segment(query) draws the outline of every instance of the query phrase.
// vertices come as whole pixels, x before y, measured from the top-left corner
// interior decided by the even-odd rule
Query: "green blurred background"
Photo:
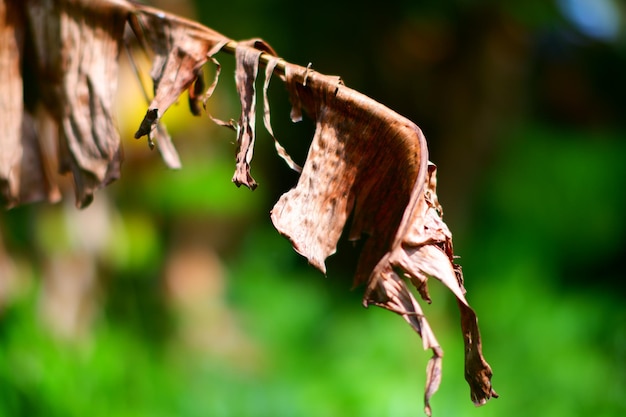
[[[463,376],[463,347],[453,295],[432,282],[433,304],[424,309],[445,351],[443,383],[432,401],[435,416],[626,416],[626,289],[623,261],[626,255],[626,6],[619,0],[529,0],[521,3],[480,0],[353,2],[323,0],[301,3],[282,0],[160,1],[152,4],[191,17],[235,39],[263,37],[287,60],[344,78],[345,83],[383,103],[421,125],[429,141],[431,160],[439,166],[439,194],[464,272],[470,301],[479,315],[486,357],[494,371],[493,383],[501,398],[475,409]],[[361,307],[362,287],[350,292],[356,250],[342,243],[338,254],[329,259],[328,279],[309,267],[273,229],[267,213],[279,196],[298,180],[275,155],[269,135],[260,128],[252,172],[261,186],[252,193],[229,182],[234,168],[234,135],[204,119],[187,116],[185,99],[164,118],[184,163],[181,171],[167,171],[157,153],[131,138],[146,108],[130,73],[121,78],[120,122],[126,153],[122,179],[97,194],[94,204],[84,211],[75,210],[70,188],[63,204],[28,206],[0,213],[0,416],[421,416],[427,351],[402,319],[386,311]],[[270,86],[274,130],[289,152],[302,163],[312,134],[312,123],[290,124],[288,99],[278,79]],[[221,118],[237,117],[238,100],[234,93],[232,56],[218,56],[225,69],[209,111]]]

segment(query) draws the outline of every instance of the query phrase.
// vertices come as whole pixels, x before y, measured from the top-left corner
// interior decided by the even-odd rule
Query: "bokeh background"
[[[454,297],[432,282],[433,304],[424,309],[445,351],[443,383],[431,403],[436,416],[626,416],[626,216],[626,5],[620,0],[530,0],[519,2],[450,0],[434,2],[413,0],[288,2],[284,0],[160,1],[155,6],[191,17],[235,39],[263,37],[288,61],[342,76],[346,84],[378,100],[421,125],[429,141],[431,160],[439,166],[439,194],[464,272],[470,301],[479,315],[486,358],[494,369],[493,383],[501,398],[475,409],[463,376],[463,349]],[[184,163],[181,171],[167,171],[156,152],[131,138],[147,106],[129,71],[120,79],[120,122],[126,153],[122,179],[100,192],[87,210],[75,210],[70,188],[63,204],[27,206],[0,213],[0,416],[421,416],[427,351],[402,319],[386,311],[360,306],[362,288],[350,290],[356,250],[344,243],[330,260],[327,279],[307,265],[272,228],[268,213],[277,198],[298,180],[274,153],[270,138],[261,128],[252,170],[260,185],[253,193],[229,182],[234,168],[234,133],[213,125],[208,118],[189,117],[184,100],[164,118]],[[312,133],[312,122],[291,125],[286,94],[277,78],[270,88],[274,130],[296,160],[303,162]],[[224,69],[209,111],[221,118],[237,117],[239,104],[234,89],[232,56],[218,55]]]

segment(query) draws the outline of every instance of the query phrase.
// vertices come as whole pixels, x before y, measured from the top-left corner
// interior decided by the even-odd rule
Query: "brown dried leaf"
[[[24,110],[23,89],[23,81],[21,73],[21,67],[24,51],[23,40],[24,36],[25,20],[20,8],[13,2],[8,3],[3,0],[0,3],[0,78],[3,82],[3,94],[0,94],[0,125],[3,126],[4,132],[0,139],[0,196],[4,205],[11,207],[20,202],[20,169],[23,151],[22,142],[23,135],[22,128],[23,124],[22,115]]]
[[[72,172],[74,177],[77,205],[84,208],[92,200],[94,191],[118,178],[122,155],[119,137],[112,115],[113,103],[116,91],[118,71],[118,59],[124,27],[128,10],[126,2],[96,2],[92,4],[80,2],[63,3],[52,0],[30,0],[26,6],[32,37],[36,73],[46,75],[46,79],[40,79],[41,94],[48,109],[59,126],[59,168],[62,173]]]
[[[316,130],[302,174],[296,187],[281,197],[272,210],[272,220],[277,230],[291,241],[295,250],[305,256],[312,265],[325,272],[324,260],[335,252],[337,243],[350,213],[354,212],[349,238],[355,240],[367,235],[357,269],[355,284],[368,282],[363,304],[380,306],[399,314],[421,335],[425,347],[433,350],[433,356],[428,366],[425,394],[425,412],[430,415],[429,399],[439,386],[443,353],[417,302],[402,279],[409,278],[428,302],[427,276],[434,276],[443,282],[457,297],[461,311],[463,332],[466,345],[466,374],[474,402],[480,405],[496,394],[491,387],[491,370],[482,355],[478,329],[474,313],[465,300],[460,268],[454,265],[450,232],[441,218],[441,210],[436,197],[435,166],[428,163],[426,142],[421,130],[411,122],[369,98],[342,85],[338,78],[321,75],[307,68],[286,64],[285,75],[293,106],[292,118],[299,119],[302,107],[316,122]]]
[[[57,124],[50,120],[50,116],[42,112],[35,117],[27,111],[23,113],[22,134],[23,155],[20,165],[20,183],[19,204],[41,201],[58,202],[61,198],[61,193],[54,179],[53,162],[49,158],[52,142],[58,137],[52,132],[47,132],[45,123],[52,124],[55,129]]]
[[[169,136],[163,126],[158,127],[160,118],[173,103],[177,101],[181,94],[193,86],[190,92],[190,104],[196,102],[200,95],[198,89],[202,89],[202,82],[198,81],[202,67],[212,55],[216,53],[230,40],[217,32],[191,21],[149,7],[137,5],[137,10],[129,19],[130,26],[141,43],[155,53],[151,74],[154,84],[155,93],[145,117],[134,137],[139,138],[148,134],[150,144],[152,131],[157,130],[157,142],[164,161],[172,168],[178,168],[182,165]]]
[[[215,58],[211,56],[210,59],[215,66],[215,71],[214,78],[211,84],[203,95],[202,100],[203,107],[206,109],[207,105],[207,102],[212,95],[219,81],[219,77],[221,73],[221,65]],[[222,120],[213,116],[209,113],[207,113],[210,119],[215,123],[220,126],[225,127],[237,132],[237,123],[235,120],[231,119],[227,121]]]
[[[441,381],[442,371],[442,360],[443,352],[439,349],[433,349],[434,353],[433,357],[429,361],[427,367],[427,385],[425,389],[424,401],[425,407],[425,414],[430,417],[432,414],[432,410],[430,406],[430,398],[438,389]]]
[[[236,65],[236,72],[235,77],[237,90],[241,103],[241,113],[237,128],[237,143],[236,170],[232,180],[238,187],[242,184],[253,190],[257,187],[257,184],[250,174],[250,163],[252,159],[255,139],[256,95],[255,83],[258,73],[259,61],[262,51],[254,48],[255,41],[240,42],[235,51]]]
[[[270,108],[268,96],[268,91],[269,85],[272,75],[276,69],[277,65],[283,60],[277,57],[268,57],[268,61],[266,65],[265,76],[265,80],[263,88],[264,118],[263,116],[264,126],[273,139],[277,153],[287,164],[290,168],[297,172],[301,172],[302,168],[292,160],[292,159],[276,138],[271,125]]]
[[[189,89],[189,100],[188,100],[191,113],[196,116],[200,116],[201,112],[200,105],[202,101],[202,97],[205,91],[205,86],[203,73],[201,68],[196,71],[196,78],[193,84],[192,88]]]
[[[8,132],[0,140],[0,191],[6,206],[44,198],[54,199],[58,193],[52,181],[45,146],[51,135],[47,116],[58,132],[59,171],[73,173],[78,206],[88,205],[95,190],[118,177],[122,157],[119,138],[111,115],[117,77],[117,64],[126,21],[145,48],[154,51],[153,67],[154,97],[135,137],[156,133],[159,148],[167,164],[174,167],[181,165],[177,154],[159,118],[188,89],[192,113],[200,113],[199,102],[204,104],[215,88],[221,68],[212,56],[224,47],[236,54],[236,82],[243,110],[238,123],[215,121],[238,129],[237,167],[232,181],[253,188],[257,185],[249,173],[255,138],[256,79],[261,61],[266,65],[264,88],[264,123],[272,138],[267,91],[272,73],[280,69],[292,100],[292,120],[301,120],[303,110],[316,121],[316,132],[297,186],[279,199],[271,213],[273,224],[309,262],[325,273],[325,259],[334,253],[350,213],[354,214],[348,236],[352,241],[366,237],[354,280],[355,284],[366,283],[364,304],[381,306],[402,316],[422,338],[424,347],[434,352],[428,364],[424,398],[426,414],[431,415],[429,400],[440,385],[443,352],[418,303],[406,284],[410,281],[424,300],[430,303],[427,282],[429,276],[439,279],[457,297],[465,346],[465,372],[474,403],[480,405],[497,395],[491,385],[492,370],[484,359],[476,315],[467,302],[460,267],[454,263],[451,235],[442,218],[442,210],[436,198],[436,167],[429,163],[425,138],[415,124],[369,98],[344,86],[340,79],[281,61],[267,44],[257,39],[236,44],[222,35],[197,23],[144,6],[122,0],[75,1],[31,0],[21,3],[0,1],[0,70],[7,93],[0,97],[0,119]],[[203,94],[202,67],[209,59],[217,65],[215,80]],[[299,169],[274,137],[276,151],[293,169]],[[20,71],[27,68],[35,73],[35,93]],[[41,101],[47,109],[36,110]]]
[[[275,51],[261,39],[252,39],[245,41],[239,42],[235,50],[236,64],[236,84],[241,103],[242,109],[237,129],[238,134],[237,143],[236,171],[232,180],[237,186],[244,185],[252,190],[256,189],[257,184],[250,174],[250,164],[253,154],[255,139],[256,111],[256,79],[258,75],[259,62],[262,54],[269,58],[269,67],[275,67],[278,62],[277,58],[270,58],[276,56]],[[268,76],[266,71],[266,80],[264,86],[264,102],[265,108],[264,123],[270,134],[274,137],[269,121],[269,105],[266,93],[269,82]],[[274,138],[277,150],[281,156],[286,155],[293,165],[293,162]]]
[[[272,211],[272,219],[277,229],[291,240],[296,250],[306,256],[313,265],[325,273],[324,260],[333,253],[349,214],[354,210],[355,215],[349,238],[355,241],[365,234],[377,237],[366,241],[355,283],[364,282],[372,269],[388,249],[388,242],[392,240],[400,222],[420,168],[416,161],[425,156],[425,145],[420,130],[407,120],[402,119],[390,110],[361,94],[342,85],[339,78],[322,75],[314,71],[286,63],[286,80],[293,105],[292,118],[297,118],[301,106],[316,122],[316,132],[297,187],[283,195]]]
[[[235,49],[236,65],[236,84],[241,103],[242,112],[236,125],[237,142],[236,170],[232,180],[237,186],[244,185],[253,190],[258,186],[250,172],[250,165],[253,155],[256,133],[256,84],[261,56],[264,56],[266,65],[265,80],[263,87],[263,94],[264,114],[263,119],[264,125],[274,140],[275,147],[279,156],[284,159],[291,168],[299,172],[301,169],[291,158],[275,137],[270,121],[270,110],[267,92],[271,76],[278,64],[282,61],[270,46],[260,39],[253,39],[238,43]],[[215,122],[223,126],[230,127],[234,125],[232,121],[227,123],[213,118]]]

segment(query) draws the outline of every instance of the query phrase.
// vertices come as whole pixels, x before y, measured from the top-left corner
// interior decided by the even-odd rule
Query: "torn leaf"
[[[423,339],[424,348],[434,351],[428,366],[425,394],[425,412],[430,415],[429,399],[439,386],[443,352],[419,305],[405,284],[404,278],[408,277],[421,295],[429,301],[426,283],[429,275],[441,280],[459,300],[464,338],[466,343],[466,374],[474,401],[479,404],[496,395],[491,386],[491,370],[482,356],[480,338],[474,313],[465,300],[460,269],[453,262],[451,235],[441,216],[442,211],[436,198],[434,165],[428,163],[426,141],[421,131],[415,124],[367,97],[342,85],[338,78],[319,74],[307,68],[285,64],[285,78],[293,105],[292,116],[297,119],[302,108],[316,123],[315,134],[297,186],[282,196],[272,210],[272,220],[278,231],[290,240],[295,250],[307,258],[311,264],[325,273],[324,260],[334,252],[349,215],[354,214],[348,237],[353,240],[366,238],[358,265],[354,284],[366,283],[364,304],[381,306],[402,316]]]
[[[37,73],[47,75],[38,79],[41,97],[59,127],[59,166],[61,173],[72,172],[74,179],[77,205],[82,208],[90,203],[95,190],[118,178],[122,155],[119,137],[112,113],[118,78],[118,60],[128,10],[125,3],[114,2],[108,7],[91,7],[87,4],[77,3],[71,7],[62,6],[55,0],[30,0],[26,9],[32,36],[27,47],[32,48],[34,62],[30,63]]]
[[[325,273],[325,260],[336,251],[338,241],[345,229],[350,240],[365,239],[353,283],[365,285],[364,304],[383,307],[402,316],[422,338],[424,348],[433,351],[427,366],[424,400],[426,414],[431,415],[430,399],[440,386],[443,352],[417,300],[407,285],[411,282],[422,299],[429,303],[428,278],[435,277],[457,297],[465,346],[465,373],[474,403],[480,405],[497,395],[491,384],[492,371],[483,356],[476,314],[466,300],[461,269],[454,261],[451,233],[443,220],[436,193],[436,167],[429,163],[425,137],[414,123],[342,83],[339,77],[324,76],[309,68],[290,64],[278,58],[270,46],[258,39],[237,43],[195,22],[126,0],[70,1],[52,0],[0,1],[0,71],[4,94],[0,98],[0,120],[6,131],[0,139],[0,199],[5,206],[59,197],[50,167],[73,175],[77,205],[84,208],[92,200],[94,191],[119,177],[122,156],[120,141],[112,115],[120,52],[126,24],[139,42],[152,57],[153,96],[135,137],[153,137],[168,167],[180,167],[180,159],[160,119],[167,110],[187,90],[192,113],[200,113],[199,103],[205,104],[215,88],[221,68],[212,56],[221,50],[235,54],[237,91],[243,108],[238,121],[216,122],[237,130],[236,171],[232,181],[253,188],[257,186],[249,171],[255,142],[256,80],[260,65],[266,65],[263,89],[264,123],[280,156],[294,169],[299,169],[275,138],[271,127],[267,91],[272,73],[278,72],[286,85],[292,103],[291,120],[301,120],[303,111],[315,121],[315,133],[297,185],[278,199],[270,215],[275,226],[310,263]],[[215,79],[204,92],[203,65],[209,60],[217,65]],[[56,155],[49,150],[51,138],[57,141]]]
[[[139,138],[144,135],[148,135],[150,145],[152,126],[160,124],[160,118],[172,104],[176,102],[183,92],[189,90],[192,109],[196,108],[200,95],[197,90],[202,89],[202,81],[198,81],[202,66],[207,62],[211,55],[216,53],[230,40],[217,32],[191,21],[147,7],[141,6],[141,12],[131,15],[129,22],[135,35],[143,46],[154,53],[151,75],[153,80],[155,93],[145,117],[134,137]],[[155,127],[158,147],[166,164],[172,168],[180,168],[181,162],[165,126]]]
[[[257,184],[250,174],[250,164],[253,155],[255,138],[256,110],[256,89],[255,84],[258,73],[260,55],[264,52],[251,46],[255,44],[256,40],[239,43],[235,51],[236,65],[236,72],[235,77],[237,90],[241,104],[241,115],[238,123],[237,138],[236,170],[232,180],[237,186],[244,185],[253,190],[257,187]]]
[[[287,164],[290,168],[297,172],[301,172],[302,168],[292,160],[290,156],[284,148],[279,142],[276,137],[271,126],[270,107],[268,93],[269,84],[272,76],[275,71],[277,66],[283,59],[276,57],[269,57],[266,65],[265,76],[265,80],[263,88],[264,118],[263,116],[264,126],[273,139],[277,153]]]

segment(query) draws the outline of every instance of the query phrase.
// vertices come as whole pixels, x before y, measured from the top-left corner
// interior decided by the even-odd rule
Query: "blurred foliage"
[[[623,416],[626,412],[626,289],[622,264],[626,246],[626,148],[624,119],[626,90],[626,16],[615,0],[530,1],[513,3],[454,0],[431,2],[397,0],[361,3],[318,1],[300,9],[283,0],[196,2],[199,20],[233,38],[263,37],[288,60],[342,76],[348,85],[385,103],[423,126],[440,173],[439,192],[464,270],[470,301],[480,317],[485,353],[494,370],[494,386],[502,397],[478,409],[471,405],[462,370],[462,345],[454,300],[432,283],[433,305],[424,307],[446,353],[443,383],[433,402],[434,415],[519,416]],[[144,143],[128,139],[122,179],[97,195],[94,204],[82,212],[73,208],[70,194],[65,205],[24,207],[0,214],[0,416],[413,416],[422,414],[423,367],[428,359],[417,336],[397,316],[381,310],[360,307],[360,289],[349,291],[355,250],[344,244],[330,261],[328,280],[311,269],[270,226],[268,212],[279,195],[297,180],[274,154],[267,134],[261,132],[252,170],[261,186],[253,193],[233,187],[234,136],[213,126],[207,118],[192,119],[183,103],[164,118],[182,155],[183,170],[169,172]],[[311,132],[310,125],[290,126],[288,106],[277,79],[272,83],[273,127],[288,150],[303,161]],[[120,129],[130,139],[145,109],[139,90],[123,78]],[[225,71],[209,110],[224,119],[236,115],[231,57],[220,56]],[[620,31],[592,32],[604,6],[614,11]],[[194,7],[188,2],[154,1],[158,6],[190,15]]]

